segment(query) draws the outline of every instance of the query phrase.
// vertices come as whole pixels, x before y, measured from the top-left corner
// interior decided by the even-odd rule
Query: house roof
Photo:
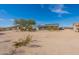
[[[59,26],[59,24],[45,24],[43,25],[38,25],[38,27],[42,27],[49,26]]]

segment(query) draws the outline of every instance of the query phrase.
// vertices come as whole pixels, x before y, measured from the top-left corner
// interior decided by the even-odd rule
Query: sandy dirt
[[[17,49],[16,54],[25,55],[68,55],[72,54],[70,55],[75,54],[79,54],[79,33],[77,32],[72,31],[74,30],[63,30],[61,31],[43,31],[29,32],[23,32],[9,31],[1,31],[0,34],[0,52],[1,56],[3,54],[10,54],[13,48],[13,42],[17,41],[18,39],[25,38],[29,33],[32,37],[32,42],[27,46],[21,47]]]

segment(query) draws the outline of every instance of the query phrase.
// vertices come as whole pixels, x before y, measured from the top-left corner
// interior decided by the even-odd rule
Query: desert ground
[[[72,31],[74,30],[65,29],[67,30],[57,31],[43,31],[29,32],[25,31],[27,32],[21,32],[17,31],[19,32],[13,31],[1,31],[0,34],[0,53],[1,55],[10,54],[13,48],[13,42],[17,41],[17,40],[22,38],[22,39],[26,37],[26,36],[30,34],[32,37],[32,41],[28,46],[24,46],[17,49],[16,54],[17,55],[68,55],[72,54],[70,55],[75,54],[79,54],[79,33],[77,32]]]

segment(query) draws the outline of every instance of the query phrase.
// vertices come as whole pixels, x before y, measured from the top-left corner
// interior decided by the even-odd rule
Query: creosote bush
[[[31,42],[32,38],[33,37],[29,35],[24,39],[25,40],[21,39],[18,41],[14,42],[14,47],[17,48],[22,47],[20,46],[25,46]]]
[[[16,54],[17,52],[16,53],[17,48],[19,48],[23,46],[25,46],[31,42],[32,40],[32,36],[28,35],[28,37],[27,35],[25,39],[21,39],[18,41],[14,42],[13,47],[14,45],[14,49],[9,53],[12,55]]]

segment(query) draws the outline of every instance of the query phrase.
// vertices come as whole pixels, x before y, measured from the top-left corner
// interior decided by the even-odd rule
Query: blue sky
[[[38,24],[48,24],[59,23],[61,27],[62,26],[72,26],[73,23],[78,22],[79,22],[79,4],[0,4],[0,27],[12,26],[13,24],[14,19],[17,18],[23,18],[27,19],[30,18],[34,19],[37,23]]]

